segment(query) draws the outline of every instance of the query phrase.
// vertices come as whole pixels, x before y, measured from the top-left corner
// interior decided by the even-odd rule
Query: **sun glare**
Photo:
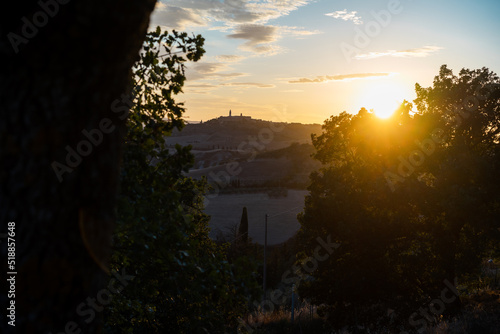
[[[390,83],[384,83],[382,84],[374,84],[364,91],[360,101],[362,101],[361,105],[369,110],[373,110],[373,111],[377,117],[385,119],[391,116],[399,106],[403,99],[402,96],[403,91],[398,85]]]

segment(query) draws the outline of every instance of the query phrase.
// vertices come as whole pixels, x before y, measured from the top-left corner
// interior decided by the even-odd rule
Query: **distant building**
[[[229,111],[229,116],[222,116],[218,118],[218,120],[224,122],[226,121],[231,122],[246,121],[250,121],[252,120],[251,116],[243,116],[243,114],[241,112],[239,116],[232,116],[232,110]]]

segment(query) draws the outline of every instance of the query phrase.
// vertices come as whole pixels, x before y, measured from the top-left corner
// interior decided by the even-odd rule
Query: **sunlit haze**
[[[207,52],[200,62],[189,67],[184,95],[178,99],[186,102],[188,121],[206,120],[227,114],[228,110],[257,118],[307,123],[321,123],[330,116],[345,111],[355,114],[362,107],[373,110],[380,118],[389,115],[403,99],[414,100],[414,83],[430,86],[441,65],[446,64],[457,73],[462,68],[480,68],[484,66],[498,73],[500,69],[500,45],[498,41],[500,1],[412,1],[408,0],[342,1],[316,0],[290,1],[253,0],[245,1],[195,1],[161,0],[152,18],[151,28],[158,25],[203,35],[206,39],[205,47]]]

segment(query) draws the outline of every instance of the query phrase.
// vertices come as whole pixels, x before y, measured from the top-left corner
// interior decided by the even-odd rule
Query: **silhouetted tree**
[[[194,333],[198,332],[219,333],[231,331],[237,326],[236,319],[244,313],[247,295],[241,288],[245,279],[227,260],[225,246],[216,244],[208,235],[209,216],[203,213],[203,194],[207,188],[206,180],[194,180],[184,175],[195,162],[190,147],[176,146],[173,152],[166,149],[164,137],[170,135],[174,129],[181,130],[184,124],[183,115],[185,110],[182,104],[175,101],[175,96],[181,92],[185,79],[185,64],[189,61],[197,62],[204,53],[202,37],[174,31],[170,33],[158,29],[147,34],[139,59],[133,69],[133,77],[136,89],[136,98],[127,123],[126,143],[124,148],[123,167],[117,225],[113,246],[112,268],[119,270],[123,268],[136,273],[134,280],[118,295],[114,296],[112,302],[105,310],[107,332],[112,333],[140,332],[149,333]]]
[[[478,271],[483,255],[500,240],[498,216],[500,204],[498,169],[500,165],[500,79],[487,69],[462,70],[457,77],[444,65],[434,80],[433,87],[423,88],[417,84],[416,113],[410,113],[412,105],[405,101],[397,112],[388,120],[381,120],[364,108],[356,115],[342,113],[325,121],[322,135],[312,137],[316,152],[313,156],[323,164],[320,171],[312,174],[304,212],[299,216],[304,257],[313,256],[318,245],[317,236],[342,245],[320,262],[312,275],[315,279],[302,282],[299,292],[317,304],[324,304],[332,322],[340,326],[362,322],[387,322],[386,308],[395,309],[405,320],[425,302],[439,297],[445,287]],[[452,314],[460,308],[460,298],[446,304],[445,314]]]
[[[415,171],[411,177],[415,183],[420,180],[420,187],[413,192],[415,201],[420,209],[425,232],[430,232],[434,239],[431,245],[437,267],[434,272],[435,276],[452,282],[456,279],[468,274],[477,274],[486,251],[494,245],[498,245],[500,224],[498,220],[500,197],[500,178],[498,172],[500,165],[500,79],[496,74],[484,68],[474,70],[462,69],[457,76],[444,64],[440,69],[439,75],[434,78],[432,87],[424,88],[417,84],[416,89],[417,97],[415,103],[419,112],[415,117],[417,123],[416,128],[428,130],[420,135],[418,149],[424,152],[426,161],[420,166],[415,166]],[[460,307],[459,300],[453,306]],[[441,143],[435,144],[441,139]]]

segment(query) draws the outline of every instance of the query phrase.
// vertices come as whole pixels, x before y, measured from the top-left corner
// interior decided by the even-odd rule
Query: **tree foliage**
[[[406,319],[424,303],[438,297],[447,282],[454,283],[456,278],[460,280],[479,270],[483,256],[498,243],[499,177],[495,171],[499,167],[500,99],[499,78],[487,69],[462,70],[457,77],[444,65],[430,88],[416,86],[417,98],[414,102],[417,110],[413,112],[413,105],[406,100],[390,119],[382,120],[363,108],[355,116],[344,112],[325,121],[322,135],[312,137],[316,152],[313,156],[323,164],[320,171],[312,175],[304,212],[299,216],[304,256],[314,256],[316,237],[328,235],[341,246],[325,260],[321,261],[312,275],[314,279],[302,284],[299,292],[317,304],[324,304],[332,322],[338,324],[371,323],[389,321],[386,309],[391,308]],[[446,306],[445,314],[452,312],[461,306],[458,300]]]
[[[226,260],[224,246],[217,244],[208,238],[208,216],[202,212],[203,206],[202,195],[207,187],[206,182],[194,180],[183,175],[194,162],[189,147],[176,146],[171,152],[165,147],[164,136],[169,135],[174,128],[181,129],[184,125],[182,117],[185,108],[173,98],[181,92],[185,77],[185,64],[189,61],[198,61],[204,53],[203,46],[204,39],[200,36],[192,36],[174,31],[170,34],[159,29],[147,35],[139,60],[134,67],[135,103],[128,120],[126,140],[121,179],[121,193],[118,211],[118,227],[114,239],[113,269],[119,271],[123,268],[135,275],[134,280],[118,295],[113,296],[113,303],[107,310],[107,328],[109,332],[124,333],[158,333],[171,332],[180,333],[223,332],[236,324],[236,319],[244,308],[245,299],[238,289],[239,284],[232,267]]]

